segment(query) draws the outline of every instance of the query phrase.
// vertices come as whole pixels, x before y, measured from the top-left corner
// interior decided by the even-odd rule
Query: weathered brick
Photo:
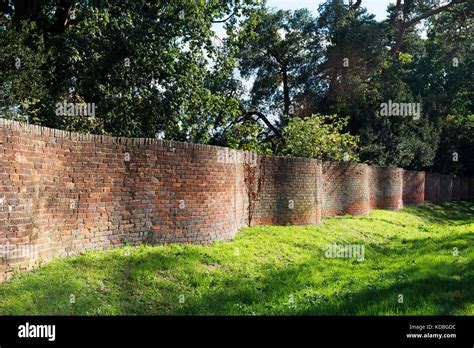
[[[249,199],[245,179],[247,175],[244,163],[263,163],[257,167],[264,170],[264,183],[252,215],[252,224],[306,225],[320,223],[322,217],[345,214],[366,215],[373,208],[398,209],[404,204],[422,204],[425,199],[435,202],[453,199],[474,198],[474,179],[429,173],[343,162],[323,162],[309,158],[261,157],[255,154],[211,146],[150,139],[119,138],[71,133],[0,119],[0,240],[2,246],[31,247],[37,252],[20,258],[2,257],[0,263],[0,281],[7,279],[14,269],[30,269],[57,256],[78,254],[87,249],[101,249],[122,245],[126,242],[139,245],[148,235],[157,243],[193,243],[206,244],[216,240],[231,239],[240,228],[249,224]]]

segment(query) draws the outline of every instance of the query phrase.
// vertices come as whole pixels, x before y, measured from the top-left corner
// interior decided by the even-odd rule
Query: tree
[[[347,115],[352,114],[350,126],[352,130],[358,129],[364,125],[366,118],[367,110],[374,106],[379,94],[373,85],[374,76],[379,75],[386,59],[384,44],[384,35],[383,26],[374,19],[374,15],[368,14],[364,8],[359,8],[360,2],[350,7],[339,1],[328,1],[322,4],[319,9],[320,15],[318,19],[318,29],[326,42],[324,54],[325,59],[317,65],[318,76],[322,86],[318,92],[320,96],[317,108],[318,112],[329,114],[333,113]]]
[[[52,70],[43,68],[47,63],[49,56],[41,36],[36,34],[36,27],[34,23],[30,23],[24,22],[18,30],[14,29],[11,22],[6,22],[0,28],[0,45],[2,48],[0,51],[0,117],[9,118],[26,121],[39,119],[41,110],[40,101],[48,97],[48,81],[52,75]],[[27,46],[23,43],[30,38],[34,39]]]
[[[395,5],[392,9],[392,17],[395,24],[396,31],[390,51],[393,57],[399,52],[405,36],[408,31],[413,30],[415,26],[423,20],[428,19],[442,12],[451,11],[458,14],[460,19],[467,14],[461,10],[463,6],[468,4],[469,0],[451,0],[442,6],[440,1],[424,0],[397,0]],[[472,2],[470,6],[472,12]]]
[[[280,152],[284,155],[290,155],[300,157],[311,157],[326,160],[333,160],[358,161],[359,159],[357,152],[360,137],[354,136],[347,132],[343,132],[348,122],[348,118],[339,118],[335,115],[324,116],[322,115],[314,115],[303,119],[299,118],[292,118],[283,130],[284,146]]]
[[[193,1],[137,1],[119,2],[97,1],[39,1],[27,2],[19,1],[2,1],[3,19],[7,24],[1,27],[2,42],[7,37],[19,38],[14,44],[22,51],[33,46],[39,36],[45,45],[37,55],[49,57],[38,68],[46,79],[47,94],[31,87],[24,81],[18,90],[28,91],[35,104],[28,107],[37,110],[34,121],[39,124],[62,129],[77,130],[124,136],[145,136],[205,143],[210,141],[221,129],[241,115],[241,107],[237,98],[239,91],[231,78],[234,67],[235,41],[240,21],[246,19],[259,7],[254,0],[219,2]],[[56,104],[65,103],[86,103],[95,105],[95,118],[57,115]],[[221,21],[228,36],[218,46],[212,26],[215,21]],[[2,77],[1,85],[9,85],[16,68],[10,63]],[[35,29],[26,37],[20,38],[21,23],[32,23]],[[0,101],[11,109],[23,96],[10,92],[10,100]],[[28,112],[24,107],[18,106],[20,113]]]
[[[454,173],[460,175],[467,175],[474,172],[474,160],[472,156],[474,149],[474,144],[472,136],[474,128],[474,98],[472,87],[474,64],[471,58],[474,54],[474,48],[472,44],[472,31],[474,20],[471,15],[459,19],[459,13],[448,11],[430,19],[428,23],[427,38],[425,45],[426,52],[417,62],[414,69],[412,83],[412,89],[423,97],[423,102],[429,111],[429,117],[436,122],[440,133],[440,142],[433,165],[425,169],[446,173]],[[469,7],[465,6],[462,11],[469,14]]]
[[[251,21],[246,23],[245,29],[251,37],[241,48],[239,54],[240,62],[239,67],[241,75],[245,78],[253,76],[255,80],[250,93],[251,97],[250,106],[264,114],[271,115],[275,118],[279,128],[287,122],[288,115],[293,114],[295,109],[303,105],[292,105],[298,95],[303,102],[301,96],[312,90],[310,86],[313,82],[315,67],[320,56],[319,37],[316,30],[314,19],[308,10],[303,9],[294,12],[288,11],[264,12],[257,22]]]
[[[25,119],[32,123],[63,129],[124,136],[154,137],[227,146],[269,154],[305,155],[339,160],[346,153],[368,163],[464,174],[473,173],[471,132],[473,108],[472,81],[472,17],[474,1],[454,0],[441,4],[427,0],[398,0],[388,8],[388,19],[378,22],[364,7],[364,1],[327,0],[319,8],[319,15],[315,18],[308,10],[288,11],[271,11],[256,0],[228,1],[137,1],[115,2],[104,0],[0,0],[0,113],[2,117]],[[415,103],[421,107],[421,117],[386,117],[380,111],[382,105],[388,103]],[[57,104],[94,105],[94,117],[59,114]],[[222,26],[226,34],[224,38],[217,38],[212,26],[217,23]],[[240,76],[255,81],[248,95]],[[422,37],[419,28],[420,23],[428,25],[427,38]],[[454,153],[458,154],[459,161],[453,161]]]

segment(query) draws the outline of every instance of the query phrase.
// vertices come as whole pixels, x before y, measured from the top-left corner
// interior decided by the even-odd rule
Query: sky
[[[318,14],[317,12],[319,5],[327,0],[267,0],[267,4],[268,6],[277,10],[294,10],[304,8],[306,8],[313,12],[314,16]],[[380,21],[385,19],[387,15],[387,6],[391,3],[395,3],[395,0],[362,0],[361,6],[366,8],[368,12],[374,14],[376,20]],[[215,24],[213,28],[215,31],[218,37],[222,38],[226,36],[223,26],[219,24]],[[345,0],[346,4],[350,0]]]
[[[268,6],[273,7],[277,9],[288,10],[293,10],[297,9],[306,8],[316,13],[319,5],[326,0],[268,0]],[[394,3],[394,0],[362,0],[362,6],[367,8],[368,12],[376,15],[376,20],[381,20],[385,19],[387,14],[386,10],[389,3]],[[348,3],[348,0],[345,1]]]

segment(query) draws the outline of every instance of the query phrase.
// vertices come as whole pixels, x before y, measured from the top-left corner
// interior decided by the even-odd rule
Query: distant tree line
[[[135,137],[153,137],[234,147],[268,154],[306,156],[336,160],[355,160],[373,164],[388,165],[474,176],[474,118],[472,81],[474,48],[473,16],[474,2],[466,0],[435,1],[429,0],[397,0],[387,8],[387,18],[380,22],[364,8],[364,1],[329,0],[318,7],[316,16],[306,9],[294,11],[274,11],[258,0],[225,1],[209,0],[146,1],[76,0],[0,0],[0,116],[67,130]],[[419,108],[419,118],[407,111],[411,106]],[[216,24],[226,35],[216,35]],[[77,113],[73,110],[91,110],[95,112]]]

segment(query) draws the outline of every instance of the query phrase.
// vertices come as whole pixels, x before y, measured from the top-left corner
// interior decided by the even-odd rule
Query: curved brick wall
[[[136,243],[147,239],[159,242],[184,242],[205,243],[215,240],[231,238],[246,221],[246,208],[242,166],[238,159],[240,152],[209,146],[145,139],[130,139],[76,134],[0,120],[0,242],[2,246],[20,245],[34,249],[34,255],[24,258],[8,254],[0,265],[0,274],[15,269],[30,268],[57,255],[75,254],[86,249],[100,249],[129,242]]]
[[[403,205],[419,205],[423,204],[424,200],[425,182],[425,172],[419,171],[403,170]]]
[[[403,170],[399,168],[370,167],[364,164],[341,162],[322,162],[314,159],[279,157],[258,157],[254,154],[212,146],[146,139],[119,138],[71,133],[0,119],[0,265],[0,281],[6,278],[15,269],[27,269],[58,256],[75,254],[87,249],[102,249],[128,242],[135,244],[145,241],[162,243],[177,242],[208,243],[215,240],[231,239],[241,227],[249,224],[248,194],[245,182],[245,163],[264,163],[265,182],[252,218],[252,224],[304,225],[321,223],[321,217],[347,214],[367,215],[371,208],[397,209],[404,204],[421,204],[425,199],[437,202],[453,199],[466,199],[474,197],[474,179],[470,178]]]
[[[386,209],[397,210],[403,206],[402,198],[403,178],[403,169],[392,167],[369,166],[369,200],[371,209]]]
[[[474,198],[474,183],[472,177],[460,177],[449,175],[434,173],[430,173],[426,172],[425,195],[425,200],[433,202],[443,202],[453,200],[468,200]]]
[[[259,202],[253,219],[251,224],[300,225],[304,225],[317,224],[321,222],[321,164],[319,160],[304,158],[272,157],[265,157],[265,180],[262,198]]]
[[[367,215],[370,209],[369,204],[369,197],[368,166],[363,164],[344,162],[323,162],[322,167],[323,189],[323,209],[322,213],[323,217],[348,214],[355,215]]]
[[[453,185],[452,196],[453,200],[460,200],[461,194],[461,178],[457,176],[454,176],[453,179]]]
[[[134,207],[135,219],[145,220],[145,227],[154,232],[154,238],[160,242],[196,242],[203,243],[215,240],[232,238],[243,223],[244,203],[242,185],[243,177],[237,170],[239,165],[236,159],[237,152],[229,150],[227,160],[223,163],[217,161],[220,149],[199,145],[165,142],[164,146],[155,144],[135,146],[129,149],[132,158],[137,158],[130,161],[130,170],[134,175],[129,180],[127,187],[131,187],[135,197],[131,204],[140,198],[140,205]],[[150,182],[150,178],[155,178],[154,182]]]

